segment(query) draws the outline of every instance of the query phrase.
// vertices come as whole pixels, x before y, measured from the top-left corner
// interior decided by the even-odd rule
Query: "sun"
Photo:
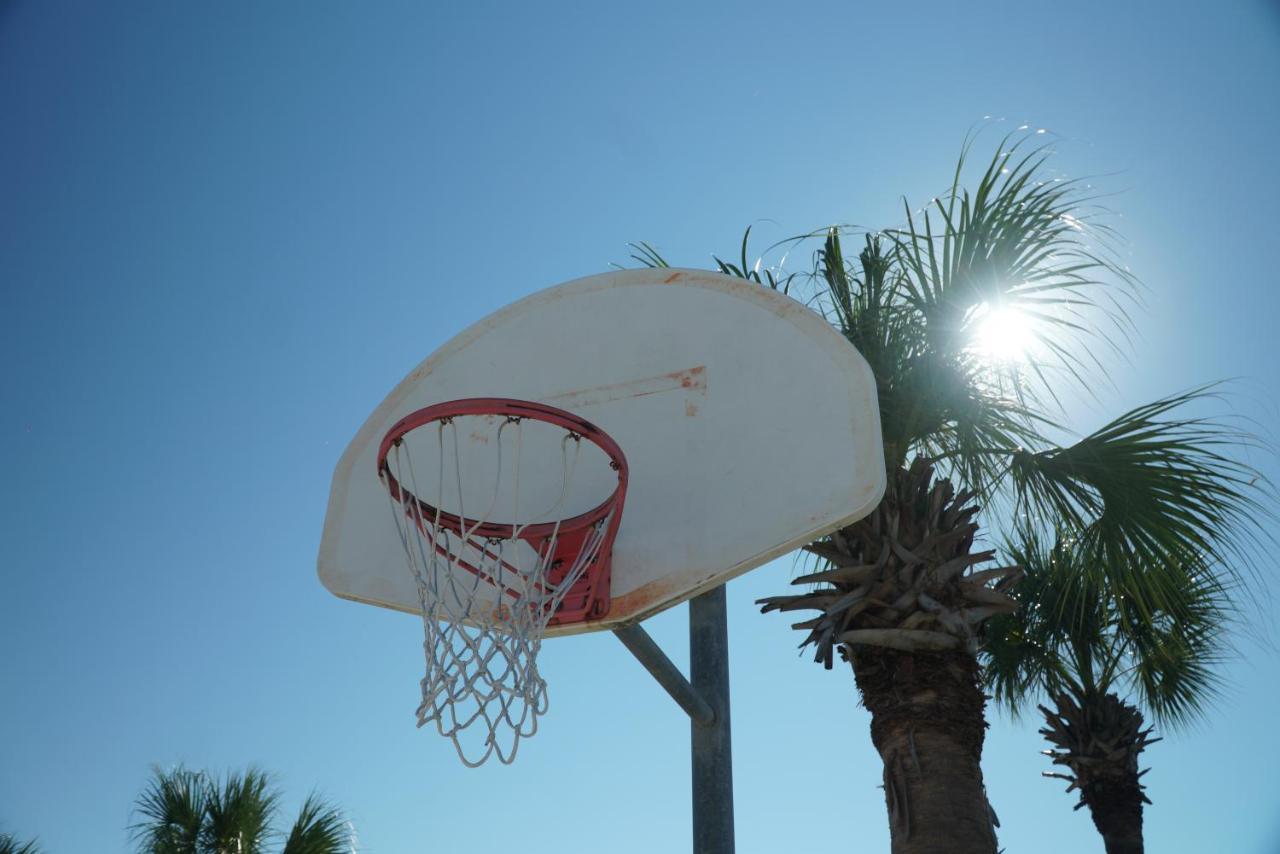
[[[974,321],[974,347],[989,360],[1003,363],[1025,361],[1036,339],[1031,319],[1023,312],[1007,305],[991,309],[984,309]]]

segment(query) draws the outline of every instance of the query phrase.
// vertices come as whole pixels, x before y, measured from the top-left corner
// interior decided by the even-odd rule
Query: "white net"
[[[574,584],[599,554],[613,513],[580,530],[561,532],[559,522],[575,503],[573,486],[584,444],[576,433],[542,424],[541,428],[557,431],[558,455],[543,443],[541,461],[543,510],[522,519],[520,473],[525,419],[487,416],[457,416],[423,425],[389,448],[385,464],[399,485],[400,501],[392,495],[391,509],[418,592],[424,626],[425,673],[417,715],[419,727],[433,722],[440,733],[451,739],[463,763],[475,768],[495,754],[504,765],[513,762],[521,738],[532,736],[548,706],[546,684],[536,665],[544,629]],[[559,456],[559,483],[546,492],[547,456]],[[548,537],[527,537],[530,525],[553,522]],[[476,463],[476,444],[487,462],[469,475],[463,461]],[[467,499],[486,508],[481,514],[468,515]],[[495,522],[510,526],[494,537]]]

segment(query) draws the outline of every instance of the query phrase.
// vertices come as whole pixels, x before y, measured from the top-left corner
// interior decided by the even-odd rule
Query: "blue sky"
[[[127,851],[131,803],[153,763],[223,770],[257,763],[278,773],[291,810],[313,786],[347,806],[366,851],[685,851],[689,831],[687,719],[610,635],[549,642],[542,653],[553,709],[514,767],[461,768],[448,742],[414,727],[421,627],[411,618],[333,599],[315,580],[314,562],[332,467],[363,418],[402,375],[461,327],[531,291],[625,261],[628,241],[648,240],[686,266],[734,251],[746,224],[770,240],[834,222],[894,225],[904,195],[920,203],[944,188],[964,134],[977,124],[987,144],[1023,122],[1054,132],[1063,174],[1103,176],[1134,268],[1151,289],[1131,359],[1074,419],[1082,431],[1137,403],[1211,379],[1237,376],[1235,409],[1274,434],[1280,385],[1273,199],[1280,185],[1274,153],[1280,126],[1280,9],[1263,3],[863,4],[854,2],[621,4],[88,3],[0,0],[0,533],[0,829],[41,838],[49,852]],[[888,849],[879,767],[850,675],[799,658],[785,620],[758,614],[750,601],[783,589],[792,567],[784,559],[730,584],[738,851]],[[1212,720],[1151,747],[1147,836],[1151,851],[1280,851],[1280,785],[1275,776],[1280,669],[1274,647],[1245,637]],[[1007,851],[1074,852],[1101,849],[1088,818],[1048,779],[1034,727],[993,716],[983,764]],[[677,662],[687,660],[684,608],[656,617],[647,627]],[[1260,629],[1274,641],[1273,604],[1262,603]]]

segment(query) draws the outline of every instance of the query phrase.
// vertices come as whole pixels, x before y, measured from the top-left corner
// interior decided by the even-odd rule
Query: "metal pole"
[[[727,617],[725,589],[722,585],[691,600],[689,604],[690,636],[690,679],[693,689],[714,710],[714,721],[709,725],[691,724],[692,758],[693,854],[734,854],[734,836]]]
[[[646,631],[639,624],[623,625],[613,630],[615,634],[622,642],[696,724],[709,725],[715,720],[715,713],[709,704],[699,695]]]

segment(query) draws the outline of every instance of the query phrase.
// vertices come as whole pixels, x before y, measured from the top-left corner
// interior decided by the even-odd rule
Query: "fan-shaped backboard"
[[[419,614],[417,592],[375,463],[380,439],[398,419],[422,407],[460,398],[494,397],[536,401],[576,413],[604,430],[621,446],[630,468],[630,483],[613,552],[611,606],[602,620],[549,628],[548,635],[612,628],[673,606],[867,514],[884,491],[884,464],[874,380],[864,359],[821,316],[789,297],[761,285],[709,272],[666,268],[622,271],[585,278],[538,292],[484,319],[446,343],[409,374],[374,411],[343,454],[334,475],[318,563],[322,583],[339,597]],[[603,467],[599,487],[584,473],[583,495],[608,487],[609,471]],[[474,464],[482,469],[492,450],[479,443]],[[542,455],[546,479],[560,470]],[[524,451],[536,458],[536,442]]]

